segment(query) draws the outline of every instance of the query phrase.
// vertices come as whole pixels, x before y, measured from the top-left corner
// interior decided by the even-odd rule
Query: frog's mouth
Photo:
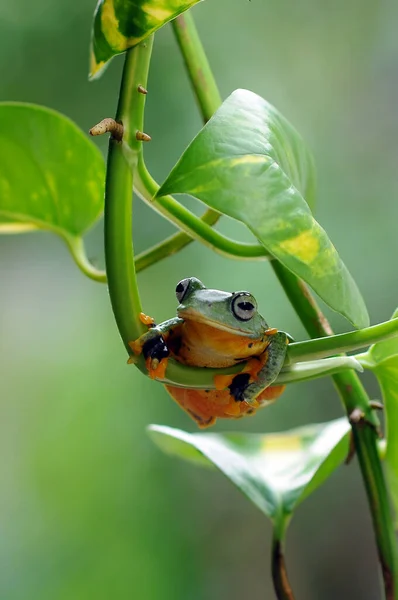
[[[245,330],[241,328],[235,328],[211,319],[207,317],[201,313],[191,308],[180,310],[178,312],[178,316],[184,320],[190,320],[196,323],[200,323],[208,326],[218,330],[224,331],[231,334],[236,335],[248,337],[255,337],[252,332]]]

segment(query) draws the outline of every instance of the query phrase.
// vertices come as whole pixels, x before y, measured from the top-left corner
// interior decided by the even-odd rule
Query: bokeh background
[[[149,423],[167,424],[193,431],[196,427],[159,386],[129,366],[112,317],[106,286],[89,281],[77,270],[61,241],[49,233],[0,237],[0,532],[0,597],[5,600],[99,600],[137,598],[144,600],[274,599],[269,568],[271,525],[220,474],[202,471],[161,454],[144,431]],[[299,130],[314,152],[318,174],[318,219],[327,230],[365,295],[373,323],[389,318],[398,303],[397,258],[398,187],[397,170],[398,144],[398,3],[343,0],[329,2],[282,0],[208,0],[193,9],[197,23],[224,97],[237,87],[248,87],[276,105]],[[89,32],[95,0],[72,2],[49,0],[0,0],[0,99],[41,103],[67,114],[85,130],[101,119],[114,113],[123,58],[117,57],[99,82],[87,82]],[[288,534],[287,564],[298,600],[379,599],[379,585],[376,555],[368,509],[356,461],[340,470],[298,509]],[[182,278],[193,274],[212,287],[251,289],[268,321],[302,340],[304,332],[267,263],[232,262],[196,244],[138,275],[145,310],[159,321],[175,315],[174,285]],[[145,149],[149,167],[160,181],[202,124],[169,26],[156,35],[146,114],[146,129],[154,139]],[[291,386],[278,403],[248,420],[217,424],[217,430],[276,431],[340,416],[343,410],[329,380]],[[137,200],[135,224],[136,250],[141,251],[173,231],[172,226]],[[88,236],[89,256],[95,264],[103,265],[102,225]],[[235,224],[224,220],[220,228],[231,235],[242,234]],[[332,313],[330,317],[338,332],[349,329],[349,325]],[[371,377],[367,382],[374,398],[380,393]],[[98,141],[105,153],[106,140]]]

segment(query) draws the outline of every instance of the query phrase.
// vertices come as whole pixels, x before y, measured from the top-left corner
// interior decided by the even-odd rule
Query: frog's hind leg
[[[206,428],[211,426],[216,422],[216,418],[211,413],[206,406],[204,395],[205,395],[205,391],[166,385],[166,389],[171,396],[186,412],[197,424],[201,428]]]

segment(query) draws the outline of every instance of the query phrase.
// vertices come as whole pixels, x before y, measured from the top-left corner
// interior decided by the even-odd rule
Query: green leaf
[[[385,457],[390,491],[397,516],[398,514],[398,336],[382,342],[377,343],[370,347],[367,353],[361,355],[360,362],[364,367],[372,370],[377,378],[381,389],[385,407],[386,427],[386,436],[387,440]],[[392,318],[398,318],[398,310],[393,314]]]
[[[330,307],[346,317],[356,326],[365,328],[369,323],[368,314],[359,290],[326,233],[314,219],[309,206],[313,205],[314,189],[314,173],[312,159],[300,136],[279,112],[259,96],[247,90],[236,90],[223,104],[188,147],[159,190],[157,196],[173,193],[189,193],[212,208],[245,224],[271,254],[296,275],[306,281]]]
[[[200,433],[190,434],[180,430],[164,426],[152,425],[149,430],[152,437],[162,450],[201,465],[214,465],[236,485],[256,506],[272,520],[276,529],[283,530],[285,523],[299,503],[322,484],[345,458],[348,452],[348,435],[350,428],[347,419],[343,418],[323,424],[315,424],[278,434],[208,433]]]
[[[35,105],[16,103],[0,103],[0,233],[16,233],[32,229],[41,229],[50,230],[62,236],[72,246],[98,220],[103,210],[104,183],[105,171],[104,162],[101,154],[95,146],[73,122],[55,111]]]
[[[99,77],[105,66],[112,57],[123,52],[136,45],[165,24],[197,3],[202,0],[99,0],[95,10],[90,55],[90,78]]]

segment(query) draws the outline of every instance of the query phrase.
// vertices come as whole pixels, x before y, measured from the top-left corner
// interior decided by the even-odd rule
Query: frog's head
[[[232,293],[206,288],[199,279],[192,277],[181,280],[176,287],[176,297],[180,304],[177,308],[177,315],[184,320],[192,320],[198,323],[203,323],[212,327],[238,335],[256,337],[260,336],[269,327],[263,317],[258,313],[256,300],[249,292],[241,291]]]

